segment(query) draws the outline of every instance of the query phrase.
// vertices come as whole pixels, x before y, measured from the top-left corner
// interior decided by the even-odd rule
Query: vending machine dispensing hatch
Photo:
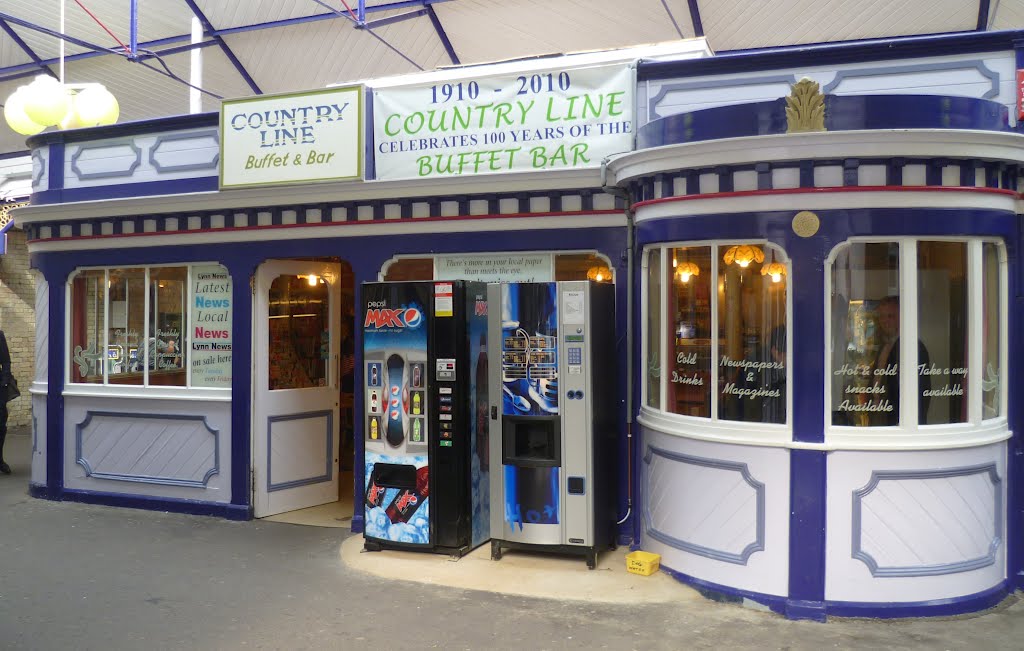
[[[613,330],[614,286],[583,281],[489,284],[489,338],[497,350],[498,363],[491,365],[490,413],[491,417],[491,515],[492,559],[500,560],[504,549],[526,549],[584,555],[590,568],[594,568],[598,551],[614,545],[615,477],[612,454],[616,438],[615,419],[616,355]]]
[[[364,545],[369,551],[391,548],[461,555],[489,539],[487,419],[477,415],[485,410],[487,391],[487,308],[485,284],[457,281],[437,282],[363,283],[362,294],[364,388]]]

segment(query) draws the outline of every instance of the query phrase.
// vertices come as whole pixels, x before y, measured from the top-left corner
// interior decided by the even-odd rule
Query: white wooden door
[[[256,518],[336,501],[338,497],[339,405],[340,268],[332,263],[290,260],[271,260],[260,266],[256,275],[254,308],[253,343],[253,501]]]

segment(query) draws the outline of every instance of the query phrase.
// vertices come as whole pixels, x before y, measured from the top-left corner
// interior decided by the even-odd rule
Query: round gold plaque
[[[820,221],[818,217],[815,213],[808,211],[801,211],[795,215],[792,221],[792,226],[793,230],[798,236],[806,238],[814,235],[818,232],[820,225]]]

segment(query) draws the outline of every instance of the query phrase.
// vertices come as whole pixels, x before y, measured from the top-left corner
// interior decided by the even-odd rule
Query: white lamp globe
[[[69,108],[63,120],[59,123],[58,127],[62,130],[74,129],[82,127],[78,112],[76,99],[77,95],[71,88],[67,89],[69,100]]]
[[[65,117],[69,108],[68,97],[62,83],[51,77],[44,75],[40,75],[30,84],[26,88],[25,104],[24,109],[28,118],[34,122],[45,126],[56,125]]]
[[[79,126],[86,127],[107,125],[115,123],[119,115],[119,106],[115,97],[103,86],[98,84],[88,86],[80,91],[75,98],[75,109],[78,116]]]
[[[46,127],[32,121],[26,114],[24,109],[25,95],[24,91],[26,87],[22,86],[9,96],[4,105],[4,116],[7,123],[15,132],[24,135],[33,135],[42,131]]]

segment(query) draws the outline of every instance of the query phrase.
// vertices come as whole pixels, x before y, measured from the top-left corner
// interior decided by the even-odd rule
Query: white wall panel
[[[642,431],[641,495],[642,549],[662,555],[663,566],[699,579],[739,589],[775,595],[785,595],[788,589],[789,527],[789,451],[784,449],[721,444],[692,440],[644,427]]]
[[[1006,494],[1006,446],[1002,443],[976,448],[921,452],[833,452],[828,459],[826,598],[833,601],[900,602],[929,601],[966,596],[994,587],[1005,578]]]

